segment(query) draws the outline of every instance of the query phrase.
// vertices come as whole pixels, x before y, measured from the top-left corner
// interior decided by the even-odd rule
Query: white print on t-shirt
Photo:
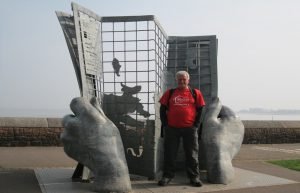
[[[179,95],[180,96],[174,97],[174,105],[185,106],[189,106],[189,100],[191,99],[183,97]]]

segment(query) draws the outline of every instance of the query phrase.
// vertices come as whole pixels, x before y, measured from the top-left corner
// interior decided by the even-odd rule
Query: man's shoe
[[[190,180],[190,184],[193,186],[197,187],[201,187],[203,185],[200,179],[198,178],[193,178],[191,179]]]
[[[167,186],[165,185],[169,184],[169,182],[173,179],[171,178],[163,177],[158,183],[159,186]]]

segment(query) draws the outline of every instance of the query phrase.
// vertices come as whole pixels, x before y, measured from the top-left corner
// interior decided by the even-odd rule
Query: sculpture
[[[217,97],[207,108],[207,109],[203,124],[202,137],[202,143],[204,150],[207,173],[207,178],[209,182],[213,183],[217,183],[228,184],[233,180],[234,176],[234,169],[232,165],[232,161],[233,157],[237,154],[241,146],[243,140],[244,132],[244,126],[240,119],[236,117],[234,112],[229,108],[222,105]]]
[[[99,106],[95,107],[87,102],[81,102],[85,109],[93,109],[91,113],[77,108],[79,102],[72,102],[76,116],[70,116],[64,119],[67,128],[62,136],[65,144],[66,153],[78,160],[92,169],[92,171],[97,171],[92,163],[97,161],[104,162],[96,156],[97,160],[88,160],[87,153],[92,159],[94,155],[86,152],[92,152],[85,142],[82,149],[79,144],[72,144],[78,139],[82,143],[81,137],[88,136],[95,139],[91,144],[98,143],[98,139],[103,139],[99,135],[91,137],[89,132],[92,127],[99,134],[104,132],[102,122],[109,123],[108,130],[118,131],[114,124],[119,128],[127,153],[127,161],[132,173],[147,176],[153,178],[158,174],[161,167],[161,153],[160,124],[157,118],[158,111],[157,102],[160,93],[174,86],[173,75],[178,70],[188,69],[191,75],[190,85],[195,88],[200,88],[207,104],[212,104],[208,109],[208,113],[204,121],[204,128],[200,148],[205,148],[206,158],[209,164],[207,168],[210,182],[217,183],[229,183],[234,176],[231,161],[238,150],[243,137],[243,125],[229,108],[223,106],[221,111],[221,105],[217,102],[212,103],[212,99],[218,96],[217,46],[218,41],[215,35],[209,36],[168,36],[154,15],[106,17],[101,16],[75,3],[72,3],[73,14],[61,12],[56,12],[66,40],[76,74],[81,96],[88,98],[96,96],[102,99],[102,106],[107,118],[103,113]],[[123,155],[124,151],[121,142],[116,145],[120,147]],[[71,147],[76,147],[81,152],[76,153]],[[123,156],[120,163],[127,163]],[[130,25],[135,22],[135,27],[125,27]],[[96,111],[100,118],[95,117],[95,111],[98,107]],[[117,34],[118,39],[110,39]],[[101,147],[92,151],[102,151]],[[77,156],[82,152],[83,158]],[[216,119],[220,111],[220,119]],[[75,101],[81,101],[84,99],[75,99]],[[73,127],[72,122],[78,122]],[[147,21],[147,28],[143,25]],[[229,135],[237,135],[236,138]],[[68,141],[70,137],[74,141]],[[109,26],[119,26],[110,28]],[[135,34],[132,38],[130,34]]]
[[[127,192],[131,191],[131,186],[127,163],[125,157],[123,145],[118,128],[106,117],[101,108],[98,99],[94,97],[89,101],[83,97],[73,99],[70,106],[74,114],[65,116],[63,120],[64,131],[61,136],[66,154],[89,168],[93,173],[95,177],[94,183],[95,187],[95,191],[102,192]]]

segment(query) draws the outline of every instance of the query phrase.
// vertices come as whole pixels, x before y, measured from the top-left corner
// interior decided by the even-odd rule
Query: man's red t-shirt
[[[196,100],[197,98],[196,104],[194,98],[189,88],[185,88],[187,89],[175,89],[172,94],[171,98],[169,98],[170,92],[170,90],[167,90],[161,98],[159,102],[163,105],[169,106],[168,107],[167,116],[168,124],[169,126],[177,128],[183,128],[192,127],[195,121],[196,115],[196,107],[201,107],[205,105],[205,102],[201,92],[197,89],[194,89],[196,94]]]

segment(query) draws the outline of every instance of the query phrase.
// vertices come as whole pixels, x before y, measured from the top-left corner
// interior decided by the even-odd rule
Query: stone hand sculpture
[[[212,183],[217,183],[228,184],[233,180],[234,176],[234,169],[232,165],[232,161],[233,157],[237,154],[241,146],[243,140],[244,132],[244,126],[240,119],[236,117],[234,112],[229,108],[225,106],[222,106],[218,98],[217,97],[207,108],[205,118],[203,123],[203,127],[202,136],[201,136],[205,151],[206,162],[207,176],[208,181]]]
[[[129,174],[122,141],[118,129],[105,115],[100,107],[97,98],[92,98],[90,102],[84,98],[76,98],[71,101],[70,107],[74,114],[65,116],[63,120],[64,131],[61,136],[66,154],[89,168],[93,173],[95,177],[94,186],[95,184],[95,191],[102,192],[131,192],[131,186]]]

